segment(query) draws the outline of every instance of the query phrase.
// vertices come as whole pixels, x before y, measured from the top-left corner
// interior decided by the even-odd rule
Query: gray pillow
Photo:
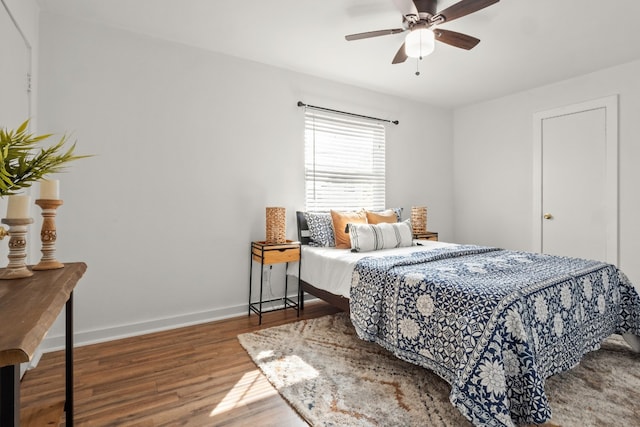
[[[304,212],[305,219],[306,219],[310,234],[310,239],[309,246],[316,246],[331,247],[335,246],[335,241],[332,223],[332,218],[330,213],[320,212]]]

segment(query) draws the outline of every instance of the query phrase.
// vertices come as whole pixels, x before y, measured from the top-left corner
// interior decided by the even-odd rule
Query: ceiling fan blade
[[[413,15],[418,16],[418,11],[413,1],[414,0],[393,0],[394,3],[397,9],[401,12],[403,16],[409,15]]]
[[[445,23],[475,12],[494,4],[500,0],[462,0],[441,11],[430,20],[436,21],[443,17]]]
[[[437,0],[413,0],[414,3],[419,13],[426,13],[430,15],[435,15],[436,13],[437,8],[436,3],[437,5]]]
[[[406,54],[405,49],[405,43],[403,43],[400,48],[397,52],[393,59],[392,64],[396,64],[405,62],[408,57]]]
[[[350,41],[362,39],[386,35],[401,33],[406,30],[402,28],[396,28],[398,29],[393,29],[373,31],[361,33],[353,34],[345,36],[346,41]]]
[[[452,46],[464,49],[469,50],[476,46],[480,41],[480,40],[474,37],[461,33],[453,31],[438,28],[433,30],[436,40],[443,42]]]

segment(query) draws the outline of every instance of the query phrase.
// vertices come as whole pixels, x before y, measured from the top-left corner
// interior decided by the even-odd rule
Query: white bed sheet
[[[414,246],[366,252],[353,252],[349,249],[337,249],[333,247],[315,247],[302,245],[302,262],[300,270],[301,280],[317,288],[348,298],[350,297],[351,279],[352,273],[356,263],[364,257],[376,257],[409,254],[415,252],[427,251],[446,246],[457,246],[451,243],[423,240],[414,240]],[[298,269],[297,263],[289,263],[289,273],[297,277]]]

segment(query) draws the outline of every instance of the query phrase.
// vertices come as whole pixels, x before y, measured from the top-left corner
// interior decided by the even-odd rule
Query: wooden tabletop
[[[52,270],[35,271],[32,277],[19,279],[5,280],[0,280],[0,367],[30,361],[37,347],[58,316],[76,285],[86,270],[86,264],[82,262],[66,263],[64,268]]]

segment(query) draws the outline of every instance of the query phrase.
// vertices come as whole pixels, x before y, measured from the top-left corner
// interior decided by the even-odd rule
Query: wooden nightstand
[[[437,232],[433,232],[427,231],[428,232],[420,233],[414,233],[413,238],[416,239],[427,240],[438,241],[438,234]]]
[[[283,244],[273,244],[262,241],[256,241],[251,244],[250,276],[249,289],[249,317],[254,311],[259,317],[259,324],[261,324],[263,313],[290,308],[297,310],[297,314],[299,317],[300,309],[299,283],[300,271],[300,263],[298,266],[298,283],[297,302],[287,296],[288,286],[288,278],[286,274],[286,270],[289,262],[300,261],[301,255],[301,246],[299,242],[289,241]],[[270,266],[279,263],[285,263],[285,288],[283,297],[267,300],[263,300],[263,288],[264,268],[265,264]],[[261,264],[260,273],[260,289],[258,301],[252,303],[252,288],[253,262],[257,262]],[[274,308],[264,309],[262,304],[279,302],[283,305]]]

